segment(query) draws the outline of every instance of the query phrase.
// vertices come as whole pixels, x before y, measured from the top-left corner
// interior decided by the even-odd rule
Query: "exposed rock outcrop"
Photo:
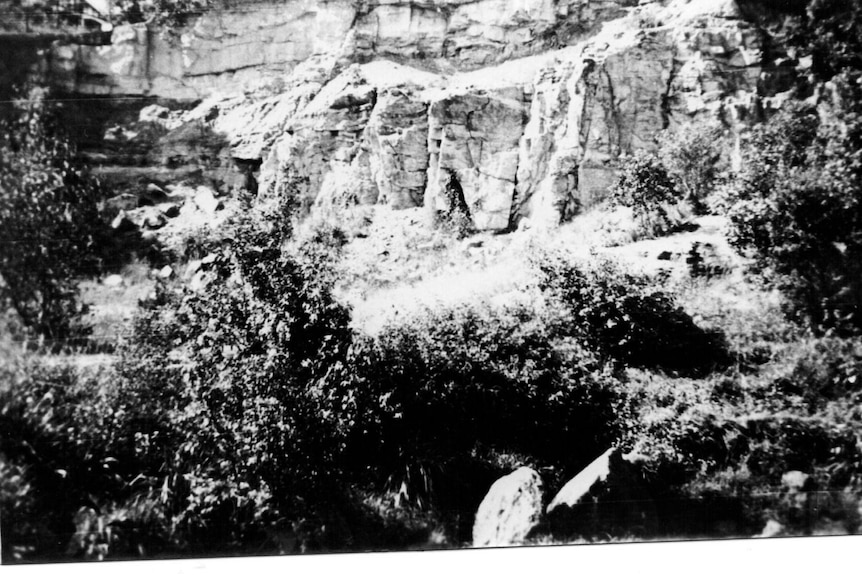
[[[522,467],[494,482],[478,509],[473,529],[473,545],[477,547],[497,547],[521,544],[539,524],[542,518],[542,495],[543,483],[537,472],[527,467]]]
[[[183,100],[207,97],[191,111],[148,116],[132,133],[154,141],[142,156],[150,163],[175,169],[195,167],[203,180],[270,193],[295,192],[305,207],[340,209],[348,205],[386,203],[400,209],[422,205],[439,212],[451,208],[446,186],[457,187],[475,230],[513,230],[521,220],[553,225],[604,197],[621,158],[638,150],[654,148],[657,133],[706,115],[735,128],[760,119],[764,110],[780,104],[794,77],[794,61],[781,49],[781,13],[760,14],[732,0],[676,0],[645,2],[626,0],[441,0],[425,2],[328,0],[248,3],[241,11],[210,12],[175,32],[147,30],[143,25],[117,27],[111,46],[55,46],[52,59],[57,81],[81,93],[157,95]],[[135,137],[123,141],[135,149]]]
[[[610,448],[563,486],[547,507],[547,515],[552,533],[563,538],[569,538],[574,536],[593,537],[597,535],[611,534],[623,527],[627,532],[640,529],[640,536],[653,533],[657,525],[657,518],[654,504],[641,483],[636,465],[624,458],[615,448]]]

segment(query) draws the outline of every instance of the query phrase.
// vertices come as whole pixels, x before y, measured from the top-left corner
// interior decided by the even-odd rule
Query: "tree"
[[[660,156],[662,163],[685,199],[689,201],[697,214],[705,212],[704,200],[714,189],[722,171],[722,141],[724,137],[723,130],[719,124],[692,123],[687,125],[678,131],[664,133],[659,140]]]
[[[734,246],[753,257],[757,266],[773,275],[776,284],[788,298],[789,308],[818,330],[833,329],[843,333],[853,332],[862,328],[862,199],[859,195],[862,184],[862,115],[838,110],[821,124],[813,110],[802,107],[785,111],[755,130],[746,147],[747,162],[732,189],[729,200],[730,240]]]
[[[642,225],[652,231],[663,232],[669,225],[666,205],[680,199],[680,193],[663,164],[655,154],[638,151],[634,156],[626,160],[609,197],[613,203],[632,208],[636,217],[640,220]]]
[[[166,377],[180,377],[179,395],[167,418],[178,437],[168,461],[173,484],[177,486],[177,524],[192,542],[210,548],[259,540],[264,530],[284,528],[313,518],[323,505],[336,499],[337,457],[343,430],[340,373],[351,338],[348,311],[331,297],[331,275],[325,273],[328,255],[312,247],[290,249],[290,215],[278,210],[245,216],[236,225],[232,238],[213,248],[202,270],[208,279],[198,291],[178,286],[163,288],[161,298],[138,325],[130,367],[141,366],[154,386]],[[178,368],[156,370],[149,358],[164,357],[179,354]],[[143,377],[142,370],[126,369],[132,377]]]
[[[77,298],[76,277],[99,266],[98,247],[108,230],[100,212],[99,203],[104,197],[102,189],[76,160],[73,147],[54,129],[42,103],[44,91],[32,90],[11,116],[0,123],[0,251],[0,294],[10,302],[24,324],[41,336],[56,340],[70,337],[74,333],[73,320],[81,310]]]

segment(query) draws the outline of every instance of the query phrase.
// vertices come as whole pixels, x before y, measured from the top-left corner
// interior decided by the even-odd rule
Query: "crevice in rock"
[[[667,129],[670,123],[671,109],[671,95],[672,87],[678,73],[679,64],[677,58],[677,49],[674,45],[671,50],[669,73],[664,93],[662,95],[660,105],[660,111],[662,123],[662,129]]]

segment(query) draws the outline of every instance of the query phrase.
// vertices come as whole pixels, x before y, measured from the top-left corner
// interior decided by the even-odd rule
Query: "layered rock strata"
[[[195,109],[176,116],[167,134],[153,142],[150,157],[175,164],[200,162],[192,144],[184,153],[182,142],[202,130],[224,143],[221,151],[208,150],[207,157],[221,158],[219,167],[244,173],[236,180],[268,193],[295,192],[309,209],[380,203],[403,209],[422,205],[439,212],[449,208],[455,188],[477,230],[508,230],[524,222],[555,224],[602,197],[613,179],[620,158],[641,149],[652,149],[657,133],[701,117],[718,119],[733,129],[759,119],[791,87],[796,63],[780,48],[780,19],[762,23],[732,0],[681,0],[648,2],[572,0],[447,0],[420,2],[370,0],[363,2],[251,2],[239,13],[213,11],[174,33],[148,31],[145,27],[118,27],[111,47],[56,47],[53,58],[59,80],[78,92],[205,98]]]

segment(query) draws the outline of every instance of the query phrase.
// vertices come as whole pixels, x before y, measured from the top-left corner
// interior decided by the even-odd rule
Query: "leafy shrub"
[[[438,309],[426,309],[388,325],[375,337],[358,340],[352,358],[356,375],[354,402],[361,420],[350,440],[347,461],[355,461],[372,472],[366,480],[379,485],[384,481],[405,500],[420,504],[432,501],[445,507],[447,498],[478,486],[472,501],[461,503],[472,513],[494,476],[511,470],[512,461],[548,465],[571,472],[585,464],[614,440],[621,415],[618,411],[617,376],[613,368],[564,335],[552,316],[522,305],[496,307],[488,304],[460,305]]]
[[[610,194],[610,201],[614,204],[632,208],[635,216],[646,231],[654,235],[666,234],[671,224],[668,214],[667,205],[680,199],[680,193],[667,170],[656,155],[640,151],[625,161]]]
[[[261,537],[264,530],[309,518],[338,473],[333,461],[339,449],[339,422],[328,393],[334,368],[344,356],[349,339],[348,312],[332,299],[321,259],[284,250],[291,231],[277,213],[261,222],[250,218],[239,226],[234,240],[216,249],[206,260],[208,283],[197,292],[185,289],[163,291],[162,300],[151,309],[141,337],[154,349],[173,354],[181,365],[182,391],[170,420],[179,437],[171,467],[177,490],[175,500],[184,502],[177,514],[178,526],[192,542],[212,548]]]
[[[719,124],[691,123],[675,132],[665,132],[659,140],[659,154],[661,161],[682,197],[691,203],[695,213],[704,213],[706,208],[704,201],[715,189],[724,169],[722,147],[727,145],[723,130]]]
[[[452,232],[459,238],[465,237],[474,231],[473,221],[460,183],[455,173],[450,171],[448,179],[443,188],[443,196],[445,203],[445,210],[439,210],[434,213],[435,222]]]
[[[82,311],[77,298],[76,276],[96,270],[100,263],[98,246],[105,244],[109,229],[101,217],[98,204],[104,197],[103,191],[74,160],[74,150],[67,142],[53,133],[40,103],[41,92],[31,91],[31,104],[0,124],[0,271],[0,297],[8,299],[24,323],[40,335],[60,342],[75,333],[74,319]]]
[[[737,248],[752,255],[760,268],[774,274],[776,283],[788,297],[789,309],[820,329],[836,329],[844,333],[862,327],[862,316],[859,312],[862,298],[862,204],[857,193],[862,181],[862,164],[857,150],[862,149],[862,122],[856,114],[847,114],[819,126],[813,112],[802,108],[780,114],[763,127],[757,128],[749,145],[747,166],[730,192],[728,215],[730,222],[730,241]]]
[[[12,532],[30,531],[38,534],[29,541],[29,552],[39,555],[62,553],[72,530],[71,519],[79,508],[86,507],[101,511],[104,506],[128,495],[132,481],[145,467],[133,437],[126,435],[123,423],[128,414],[123,412],[117,391],[110,383],[112,374],[110,370],[85,373],[56,361],[34,356],[12,359],[2,366],[0,397],[0,433],[3,437],[2,454],[11,465],[5,469],[14,471],[5,480],[18,476],[25,482],[32,499],[30,505],[14,511],[16,527]]]
[[[720,334],[704,332],[666,293],[650,288],[647,279],[625,273],[607,259],[597,264],[577,264],[552,255],[536,263],[542,275],[540,286],[561,300],[570,315],[571,331],[583,345],[604,357],[611,358],[627,365],[642,367],[657,367],[676,371],[704,372],[727,360],[723,339]]]
[[[646,472],[655,497],[673,508],[673,500],[697,501],[712,500],[716,506],[736,509],[730,514],[740,533],[760,533],[769,518],[779,521],[795,532],[808,532],[835,519],[853,529],[858,528],[858,514],[847,512],[844,494],[858,502],[862,464],[862,429],[859,405],[860,345],[858,338],[808,338],[795,342],[777,358],[740,382],[738,373],[719,373],[702,382],[666,378],[660,374],[630,373],[628,398],[635,403],[638,424],[629,428],[623,443],[647,458]],[[792,495],[783,477],[789,472],[805,473],[808,478],[804,491],[812,495]],[[673,527],[679,533],[691,533],[690,510],[682,510]]]
[[[849,71],[858,72],[862,70],[862,6],[858,1],[826,0],[809,0],[799,26],[791,37],[791,41],[801,52],[812,56],[812,70],[819,80],[828,80],[839,74]]]

